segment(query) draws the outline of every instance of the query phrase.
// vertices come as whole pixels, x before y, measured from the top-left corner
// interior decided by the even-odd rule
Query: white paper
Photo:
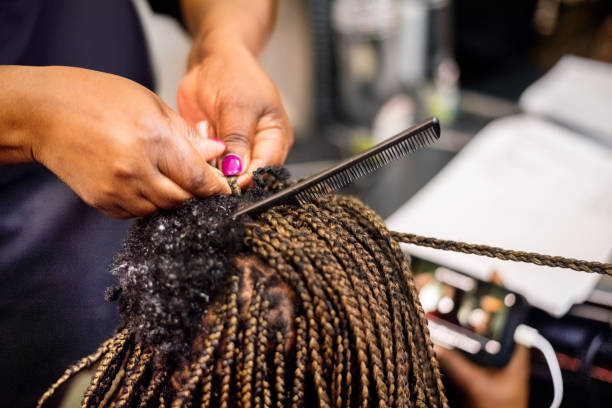
[[[426,186],[387,220],[389,229],[442,238],[596,261],[607,261],[612,254],[612,151],[561,127],[536,118],[520,115],[499,120],[487,126]],[[598,275],[455,253],[407,245],[409,252],[487,280],[494,269],[499,272],[504,283],[508,288],[524,295],[531,304],[560,317],[575,303],[581,303],[588,297],[599,279]]]
[[[548,73],[528,88],[522,95],[520,101],[521,108],[528,113],[540,115],[579,130],[584,133],[600,138],[612,146],[612,64],[596,61],[574,56],[564,56]]]

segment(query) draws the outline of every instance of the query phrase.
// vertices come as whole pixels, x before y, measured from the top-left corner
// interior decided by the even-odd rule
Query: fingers
[[[96,208],[112,218],[123,219],[135,217],[142,217],[150,215],[158,209],[155,205],[145,198],[141,196],[133,197],[129,200],[123,201],[121,205],[118,204],[106,206],[96,206]]]
[[[518,373],[529,373],[530,361],[530,350],[529,348],[515,342],[515,349],[512,356],[510,361],[507,366],[507,370]]]
[[[471,362],[460,353],[454,350],[450,350],[437,345],[434,348],[441,367],[445,374],[462,389],[469,389],[472,383],[482,376],[482,368]]]
[[[226,54],[216,54],[209,57],[207,63],[192,69],[181,82],[177,96],[179,112],[186,122],[198,131],[190,132],[190,140],[202,154],[212,150],[210,146],[202,147],[201,139],[193,139],[194,134],[207,134],[208,139],[221,139],[226,145],[221,157],[216,161],[225,176],[243,175],[238,179],[239,186],[247,187],[251,180],[250,173],[262,166],[283,164],[293,140],[293,134],[288,118],[277,90],[252,55],[233,55],[228,59]],[[206,121],[210,126],[203,130],[201,125],[201,121]]]
[[[149,215],[159,209],[168,209],[176,206],[194,196],[204,197],[216,194],[227,194],[231,192],[226,180],[217,173],[207,162],[216,158],[224,151],[225,146],[222,142],[205,138],[179,118],[175,117],[170,126],[170,133],[162,139],[162,143],[152,144],[149,157],[154,159],[149,163],[154,166],[132,181],[139,181],[130,185],[124,184],[124,195],[126,199],[119,201],[121,205],[102,210],[114,218],[124,218],[132,216],[142,217]]]
[[[119,197],[110,201],[104,205],[96,205],[97,208],[110,217],[121,219],[135,217],[144,217],[149,215],[160,209],[168,209],[179,205],[193,196],[187,192],[171,180],[160,173],[156,173],[140,182],[125,185]],[[138,189],[142,189],[139,194]]]
[[[215,139],[203,139],[197,136],[195,137],[196,141],[192,135],[191,139],[194,146],[198,151],[201,156],[205,162],[209,162],[213,160],[218,158],[226,149],[226,145],[223,141]],[[194,134],[191,131],[190,134]]]
[[[150,215],[159,209],[168,209],[177,206],[195,195],[202,196],[207,196],[215,194],[229,193],[229,187],[224,178],[219,177],[217,172],[209,165],[203,161],[193,147],[184,141],[168,146],[165,152],[170,155],[159,162],[159,166],[144,173],[139,177],[126,179],[119,182],[116,195],[103,200],[104,204],[94,202],[93,205],[107,215],[113,218],[119,218],[142,217]]]
[[[200,155],[205,162],[211,161],[217,158],[225,151],[226,147],[225,142],[213,138],[209,138],[210,128],[209,130],[208,122],[203,120],[196,123],[194,127],[188,125],[181,119],[176,116],[171,127],[174,134],[175,138],[181,136],[187,139]]]
[[[128,212],[117,206],[118,207],[111,207],[107,208],[103,207],[95,207],[99,210],[106,215],[112,218],[119,219],[124,219],[131,218],[135,215],[133,215]]]
[[[293,135],[290,126],[288,130],[278,127],[259,130],[256,136],[252,152],[252,159],[246,172],[238,178],[238,183],[242,189],[250,185],[252,181],[252,173],[259,168],[266,166],[282,165],[286,158],[293,141]]]
[[[173,139],[172,143],[168,144],[160,156],[157,163],[157,167],[160,173],[164,175],[187,193],[195,196],[204,197],[217,194],[229,194],[231,191],[227,182],[224,177],[220,176],[211,166],[206,163],[206,160],[186,138],[177,137]]]
[[[251,149],[259,115],[250,106],[246,106],[234,101],[232,104],[227,104],[221,109],[217,123],[216,135],[225,142],[226,146],[223,159],[221,163],[221,170],[227,176],[234,176],[242,173],[248,168],[251,158]]]
[[[130,213],[134,216],[139,217],[143,217],[149,215],[153,213],[159,208],[143,196],[139,196],[138,198],[130,201],[124,208],[124,210]]]
[[[493,269],[489,278],[489,282],[500,286],[504,286],[502,278],[497,269]]]
[[[208,122],[204,120],[200,121],[195,124],[195,128],[198,133],[202,138],[207,139],[209,138],[208,134],[209,130]]]
[[[194,91],[198,88],[194,85],[195,76],[188,75],[180,82],[177,93],[177,105],[178,111],[181,116],[190,126],[195,127],[196,123],[204,119],[204,114],[198,105],[196,96]]]
[[[178,205],[192,197],[193,196],[164,175],[158,173],[150,182],[149,187],[144,191],[142,193],[149,201],[153,203],[156,207],[166,209],[172,208]]]

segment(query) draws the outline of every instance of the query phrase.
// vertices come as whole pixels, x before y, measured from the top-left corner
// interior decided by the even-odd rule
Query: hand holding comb
[[[319,197],[337,190],[349,184],[358,178],[371,173],[390,163],[438,140],[440,136],[440,126],[437,118],[433,117],[394,136],[368,149],[298,183],[260,201],[249,205],[239,210],[233,214],[233,219],[245,214],[251,214],[263,211],[273,205],[285,203],[298,203],[302,205],[313,201]]]

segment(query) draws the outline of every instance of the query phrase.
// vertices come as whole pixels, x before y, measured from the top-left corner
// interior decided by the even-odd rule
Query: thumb
[[[227,176],[237,175],[248,169],[251,158],[252,145],[256,128],[258,117],[251,107],[239,106],[228,106],[221,110],[221,114],[217,121],[216,136],[226,144],[225,154],[221,162],[221,170]]]

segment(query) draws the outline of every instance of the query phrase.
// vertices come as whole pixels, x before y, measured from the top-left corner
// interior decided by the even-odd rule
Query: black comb
[[[266,198],[262,200],[249,205],[235,212],[233,218],[249,213],[256,213],[264,210],[272,205],[279,204],[297,203],[301,205],[311,202],[324,195],[340,189],[358,178],[371,173],[395,160],[415,151],[438,140],[440,135],[440,126],[437,118],[432,117],[352,157],[347,159],[328,169],[301,181],[296,184]]]

